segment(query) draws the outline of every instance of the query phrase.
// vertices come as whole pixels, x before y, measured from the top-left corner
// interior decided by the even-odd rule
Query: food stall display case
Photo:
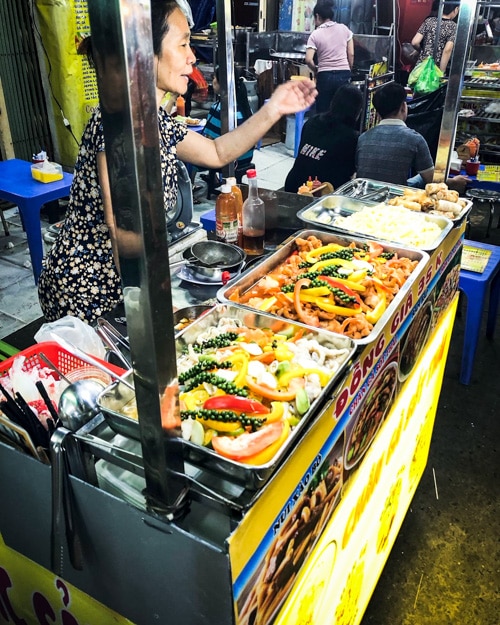
[[[252,491],[230,478],[215,495],[193,485],[188,515],[173,523],[125,498],[126,485],[135,482],[140,497],[142,478],[140,444],[115,433],[101,414],[69,439],[66,453],[71,467],[75,457],[74,444],[89,465],[96,467],[96,476],[70,474],[70,492],[75,522],[84,551],[80,571],[72,565],[70,540],[64,544],[62,576],[51,573],[51,467],[0,443],[0,469],[5,477],[0,487],[3,505],[0,510],[2,599],[8,613],[28,623],[39,623],[40,614],[67,611],[80,623],[95,613],[95,622],[168,623],[301,623],[305,617],[321,623],[358,623],[390,551],[425,466],[454,317],[463,227],[454,227],[431,254],[411,249],[422,265],[371,341],[358,343],[351,362],[325,396],[293,446],[287,452],[261,488]],[[97,476],[103,459],[120,472],[122,488],[118,497],[102,489]],[[211,487],[218,482],[212,475],[206,483]],[[341,237],[325,230],[323,237]],[[185,465],[188,473],[199,469]]]

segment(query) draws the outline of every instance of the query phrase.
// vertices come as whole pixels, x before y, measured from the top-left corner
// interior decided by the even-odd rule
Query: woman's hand
[[[309,107],[313,104],[318,93],[314,82],[308,79],[303,80],[289,81],[280,85],[276,88],[266,106],[272,111],[274,108],[276,121],[282,116],[295,113],[303,110]]]

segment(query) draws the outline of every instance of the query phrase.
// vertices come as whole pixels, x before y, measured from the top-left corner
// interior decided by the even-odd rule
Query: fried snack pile
[[[457,217],[462,212],[466,205],[466,201],[459,198],[458,191],[450,190],[445,183],[428,183],[424,189],[405,189],[403,195],[388,200],[387,204],[394,206],[402,206],[414,211],[444,216],[452,219]]]
[[[336,243],[323,244],[316,236],[312,235],[306,239],[296,238],[296,251],[283,262],[242,294],[238,287],[229,296],[229,300],[283,317],[358,339],[367,337],[415,268],[418,262],[391,252],[384,252],[383,246],[375,241],[360,249],[353,243],[346,247]]]

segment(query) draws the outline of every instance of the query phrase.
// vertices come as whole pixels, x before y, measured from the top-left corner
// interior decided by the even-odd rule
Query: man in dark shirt
[[[399,185],[408,185],[424,187],[426,183],[432,182],[434,174],[434,163],[427,144],[423,136],[406,126],[405,122],[408,112],[405,89],[400,85],[394,82],[390,82],[375,92],[373,102],[375,108],[382,119],[377,126],[361,135],[358,140],[356,156],[356,171],[358,177],[373,179]],[[410,183],[407,179],[416,176]]]

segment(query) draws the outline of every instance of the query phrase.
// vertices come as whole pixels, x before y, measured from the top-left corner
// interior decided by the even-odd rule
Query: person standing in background
[[[316,113],[322,113],[328,111],[332,99],[336,91],[342,84],[349,83],[351,79],[351,70],[354,59],[354,47],[353,34],[345,25],[333,21],[333,0],[324,0],[317,3],[313,10],[316,29],[309,37],[306,46],[305,62],[315,75],[318,94],[316,102]]]
[[[306,121],[302,130],[298,154],[293,166],[286,178],[284,190],[288,192],[296,193],[298,189],[310,176],[313,180],[316,176],[320,182],[330,182],[335,189],[349,181],[355,171],[355,155],[359,133],[358,129],[360,116],[363,106],[363,96],[358,88],[350,84],[344,84],[337,90],[327,112],[314,116]]]
[[[459,10],[459,0],[452,2],[444,2],[443,7],[443,12],[439,32],[439,38],[436,47],[435,42],[438,20],[437,14],[439,8],[440,0],[434,0],[432,7],[431,14],[424,20],[411,42],[414,47],[420,50],[419,56],[416,63],[419,63],[429,56],[433,56],[436,63],[445,74],[452,53],[457,29],[457,25],[453,20],[457,17]]]

